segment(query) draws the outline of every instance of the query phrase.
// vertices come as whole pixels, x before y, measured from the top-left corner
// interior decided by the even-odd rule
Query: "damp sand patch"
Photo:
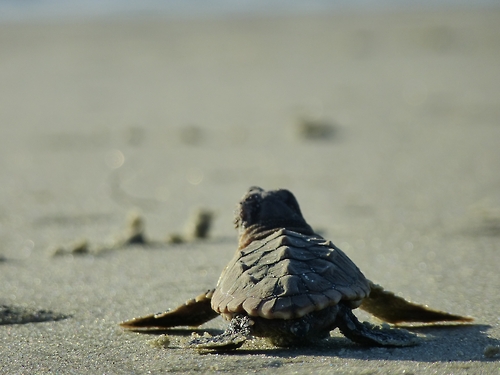
[[[17,306],[0,305],[0,325],[17,324],[22,324],[43,322],[56,321],[65,319],[69,318],[69,315],[65,315],[48,310]]]

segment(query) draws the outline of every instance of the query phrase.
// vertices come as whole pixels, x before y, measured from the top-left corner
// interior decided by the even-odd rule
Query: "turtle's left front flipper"
[[[412,322],[432,323],[445,321],[466,322],[472,322],[472,318],[452,314],[441,311],[431,309],[425,306],[412,303],[398,296],[391,292],[385,290],[380,286],[370,282],[371,291],[369,297],[365,298],[359,308],[360,308],[372,314],[378,318],[389,323]]]
[[[162,313],[136,318],[120,323],[123,328],[134,330],[138,330],[152,328],[168,328],[180,326],[198,326],[218,316],[216,312],[211,309],[211,299],[214,290],[210,290],[193,299],[189,300],[182,305],[172,310]]]
[[[253,322],[248,315],[235,315],[232,319],[226,331],[219,335],[210,337],[198,337],[192,340],[189,344],[189,346],[199,350],[218,351],[227,351],[234,350],[242,346],[247,339],[251,337],[251,333]]]

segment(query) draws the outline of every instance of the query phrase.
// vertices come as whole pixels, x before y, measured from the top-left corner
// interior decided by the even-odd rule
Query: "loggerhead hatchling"
[[[276,346],[287,346],[302,344],[327,337],[333,329],[338,328],[348,339],[361,344],[379,346],[407,346],[416,344],[416,336],[405,330],[376,326],[358,321],[352,310],[358,307],[389,323],[407,322],[468,321],[473,319],[434,310],[406,301],[368,280],[353,262],[335,245],[314,232],[302,216],[297,200],[291,192],[283,189],[266,191],[258,187],[252,187],[241,200],[236,213],[235,224],[239,231],[239,246],[235,255],[223,271],[216,287],[176,308],[163,313],[137,318],[121,323],[124,328],[138,331],[149,328],[169,328],[179,326],[198,326],[220,315],[230,322],[228,329],[222,334],[211,337],[200,337],[190,341],[190,346],[200,349],[219,350],[231,350],[239,347],[252,336],[266,337]]]

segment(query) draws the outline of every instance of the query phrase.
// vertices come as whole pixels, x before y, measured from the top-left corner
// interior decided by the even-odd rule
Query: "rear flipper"
[[[252,320],[247,315],[236,315],[231,321],[226,331],[219,335],[211,337],[197,337],[189,343],[189,346],[199,350],[206,350],[223,351],[234,350],[242,346],[245,341],[251,337],[251,327],[253,324]]]
[[[349,307],[339,304],[340,309],[337,318],[336,323],[341,332],[348,338],[353,341],[360,344],[370,346],[398,346],[396,347],[412,346],[418,344],[418,337],[415,335],[403,329],[397,329],[385,327],[375,326],[367,322],[360,323]]]
[[[381,286],[371,283],[371,291],[369,297],[363,299],[362,304],[358,307],[372,314],[378,318],[389,323],[412,322],[417,322],[430,323],[444,321],[469,322],[474,320],[469,317],[465,317],[427,308],[426,306],[415,304],[395,295],[394,293],[384,290]]]
[[[198,326],[218,316],[216,312],[211,309],[211,300],[214,290],[210,290],[190,300],[184,304],[172,310],[162,313],[136,318],[120,323],[123,328],[133,330],[138,330],[150,328],[168,328],[180,326]]]

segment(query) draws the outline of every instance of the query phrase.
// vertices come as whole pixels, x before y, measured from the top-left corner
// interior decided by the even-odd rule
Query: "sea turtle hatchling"
[[[220,315],[230,322],[228,329],[222,334],[211,337],[199,337],[192,340],[189,345],[198,349],[219,350],[231,350],[239,347],[252,336],[266,337],[276,346],[289,346],[307,343],[328,337],[333,329],[338,328],[348,338],[357,343],[378,346],[407,346],[416,344],[416,336],[405,330],[376,326],[358,321],[352,310],[358,307],[389,323],[450,321],[467,322],[473,319],[434,310],[406,301],[368,280],[353,262],[335,245],[314,232],[303,217],[296,199],[292,193],[283,189],[268,191],[253,186],[241,200],[236,213],[235,224],[239,231],[239,246],[235,255],[223,271],[216,287],[176,308],[163,313],[137,318],[121,323],[124,328],[138,331],[150,328],[168,328],[180,326],[198,326]]]

